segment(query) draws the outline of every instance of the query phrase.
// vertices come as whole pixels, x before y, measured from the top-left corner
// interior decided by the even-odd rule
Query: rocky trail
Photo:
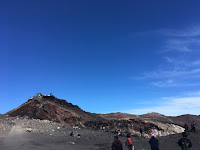
[[[19,149],[23,149],[23,148],[26,144],[28,142],[27,139],[28,139],[26,134],[21,127],[22,126],[14,126],[11,131],[3,140],[2,145],[3,143],[2,148],[6,150]]]

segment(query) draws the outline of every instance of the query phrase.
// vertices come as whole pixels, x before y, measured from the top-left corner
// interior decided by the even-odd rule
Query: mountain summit
[[[6,113],[6,115],[8,115],[12,117],[20,116],[21,117],[28,116],[29,118],[40,119],[44,120],[44,119],[61,123],[68,123],[73,125],[81,122],[90,121],[97,121],[106,120],[101,117],[97,115],[92,113],[86,112],[81,109],[76,105],[74,105],[63,100],[57,98],[51,94],[49,95],[42,95],[41,93],[37,93],[37,95],[32,97],[26,102],[20,106]]]

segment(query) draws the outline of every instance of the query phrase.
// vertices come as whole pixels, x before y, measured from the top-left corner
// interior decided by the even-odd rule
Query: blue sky
[[[200,11],[200,1],[185,1],[177,0],[161,2],[160,0],[147,1],[143,0],[138,1],[98,0],[76,0],[72,1],[64,0],[55,1],[49,0],[45,0],[41,1],[37,0],[31,1],[24,0],[14,1],[9,0],[0,2],[0,67],[1,71],[0,76],[0,88],[1,102],[0,113],[4,113],[20,105],[37,93],[41,93],[45,94],[52,93],[57,97],[77,105],[86,111],[97,113],[122,112],[137,114],[142,114],[150,112],[156,112],[168,115],[194,114],[199,115],[200,111],[200,23],[199,17]]]

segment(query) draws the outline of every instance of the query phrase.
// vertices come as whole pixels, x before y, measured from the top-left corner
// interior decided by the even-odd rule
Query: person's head
[[[151,134],[151,138],[155,138],[155,135],[153,134]]]
[[[183,137],[187,137],[187,133],[185,132],[183,132],[182,135]]]
[[[127,138],[130,138],[130,135],[127,135]]]
[[[114,139],[117,140],[118,138],[118,136],[114,136]]]

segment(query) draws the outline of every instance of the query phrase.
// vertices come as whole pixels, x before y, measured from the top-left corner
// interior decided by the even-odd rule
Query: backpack
[[[182,150],[189,150],[189,144],[190,144],[187,140],[183,140],[181,144],[182,144]]]
[[[131,138],[127,138],[127,145],[133,145],[132,139]]]

